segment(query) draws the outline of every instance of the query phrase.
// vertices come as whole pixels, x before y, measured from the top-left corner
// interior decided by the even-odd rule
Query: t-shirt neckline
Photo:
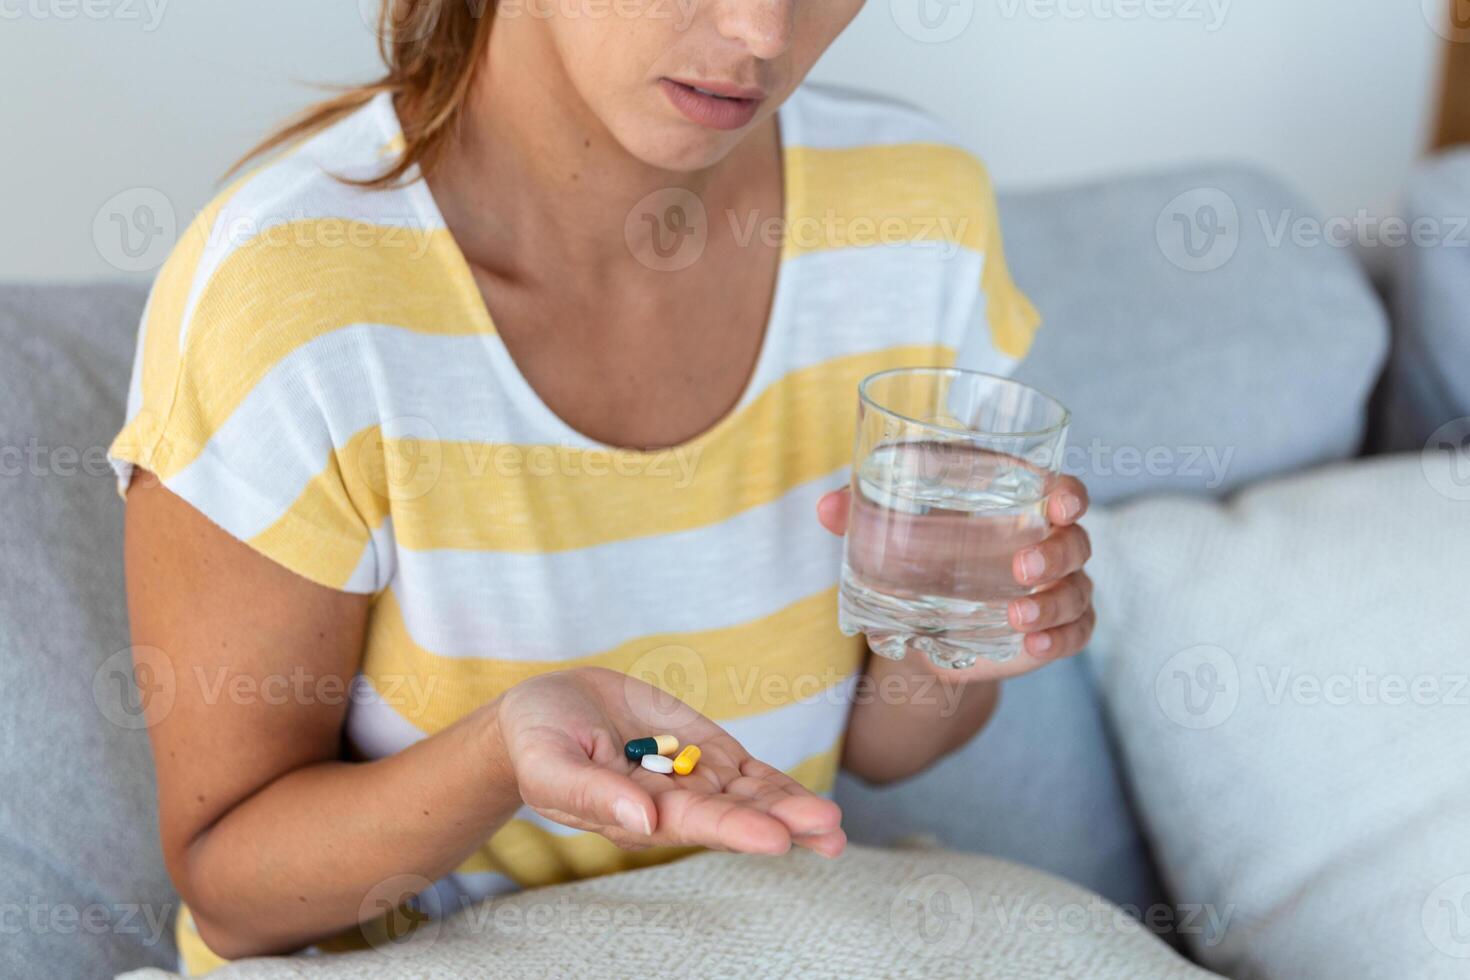
[[[703,448],[722,437],[779,372],[779,358],[795,297],[796,263],[789,261],[787,247],[783,245],[765,329],[757,357],[738,399],[729,410],[701,433],[674,445],[646,449],[615,446],[593,438],[570,425],[545,402],[508,355],[492,359],[499,381],[513,402],[550,441],[564,446],[639,455],[654,455]],[[405,189],[424,227],[442,231],[451,247],[445,253],[454,266],[453,273],[462,283],[461,293],[466,315],[493,327],[493,320],[466,258],[445,221],[432,192],[416,167],[405,175]],[[801,121],[798,103],[799,89],[776,112],[783,181],[781,230],[784,238],[801,206],[806,190],[805,174],[801,170],[801,154],[792,151],[800,142]],[[385,150],[402,147],[403,131],[391,93],[382,93],[374,98],[374,110],[384,137]]]

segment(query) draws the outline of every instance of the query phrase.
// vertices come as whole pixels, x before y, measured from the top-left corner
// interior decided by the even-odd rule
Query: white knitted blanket
[[[210,975],[223,980],[554,977],[731,978],[833,976],[848,978],[917,978],[978,977],[995,980],[1181,980],[1216,976],[1187,963],[1154,935],[1100,898],[1057,878],[995,859],[924,849],[886,851],[853,847],[835,862],[798,851],[779,859],[703,853],[668,865],[536,890],[489,901],[374,951],[310,958],[267,958],[239,961]],[[125,974],[125,980],[165,980],[176,975],[154,969]]]

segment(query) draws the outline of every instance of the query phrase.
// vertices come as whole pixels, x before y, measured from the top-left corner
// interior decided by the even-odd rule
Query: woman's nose
[[[772,60],[785,53],[791,44],[796,0],[724,0],[720,5],[718,28],[723,37],[743,43],[755,57],[765,60]]]

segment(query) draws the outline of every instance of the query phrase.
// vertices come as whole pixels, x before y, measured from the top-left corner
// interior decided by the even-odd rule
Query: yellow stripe
[[[870,373],[902,365],[952,365],[956,352],[938,345],[915,345],[838,358],[788,374],[707,435],[681,450],[693,476],[684,479],[674,450],[665,453],[622,450],[594,454],[563,446],[501,447],[477,443],[384,439],[377,428],[366,429],[350,440],[274,526],[254,543],[288,567],[319,569],[344,581],[352,569],[346,554],[324,554],[319,541],[294,529],[325,526],[349,536],[354,520],[377,528],[391,510],[397,547],[416,550],[453,549],[523,553],[563,551],[711,525],[776,500],[802,484],[833,473],[850,461],[858,382]],[[727,452],[720,441],[727,439],[740,450]]]
[[[200,977],[230,962],[210,949],[198,933],[193,920],[192,914],[187,907],[181,904],[176,919],[175,938],[186,976],[193,977]]]
[[[986,250],[992,225],[988,213],[994,209],[984,168],[976,158],[961,148],[936,144],[914,143],[834,149],[792,147],[787,150],[789,170],[801,175],[801,194],[790,194],[785,257],[842,248],[922,241],[956,244],[980,253]]]
[[[524,680],[549,671],[588,666],[602,667],[628,674],[667,691],[713,719],[726,720],[765,713],[779,707],[818,697],[856,672],[863,664],[864,648],[860,639],[843,636],[836,625],[836,587],[806,597],[769,616],[721,629],[645,636],[592,656],[553,662],[440,656],[422,647],[410,636],[395,595],[390,589],[375,605],[361,671],[385,702],[420,730],[433,735]]]
[[[1011,280],[1008,272],[992,185],[982,162],[961,148],[937,144],[914,143],[837,149],[788,148],[789,219],[784,254],[786,258],[833,249],[921,241],[959,245],[986,256],[982,279],[993,341],[998,350],[1017,359],[1025,355],[1041,318]]]
[[[624,851],[599,835],[586,833],[569,836],[558,835],[528,821],[514,819],[500,829],[485,845],[456,870],[461,873],[493,872],[508,876],[523,887],[540,887],[620,871],[660,864],[696,852],[699,848],[654,848],[637,852]],[[817,792],[828,792],[834,783],[841,749],[840,745],[806,760],[790,770],[791,777]]]
[[[448,231],[388,227],[341,219],[317,219],[268,228],[231,254],[213,275],[189,323],[184,352],[188,367],[180,371],[180,389],[169,424],[170,446],[166,457],[154,463],[165,479],[191,463],[204,444],[270,370],[300,346],[337,329],[358,323],[383,324],[423,333],[443,335],[493,334],[493,327],[467,266]]]
[[[113,455],[149,468],[153,465],[154,444],[162,433],[175,397],[179,380],[180,332],[187,302],[200,264],[219,215],[253,175],[247,175],[237,180],[201,210],[177,242],[153,284],[139,342],[143,345],[140,386],[142,396],[140,409],[117,436],[111,449]]]
[[[342,588],[348,583],[371,539],[369,528],[381,526],[386,514],[386,498],[367,493],[365,500],[360,498],[368,481],[363,478],[346,480],[338,469],[344,457],[351,459],[368,458],[355,445],[359,440],[350,441],[347,453],[335,453],[329,457],[326,469],[314,477],[298,501],[269,527],[248,541],[253,548],[314,582],[333,588]],[[362,437],[378,433],[376,428]]]

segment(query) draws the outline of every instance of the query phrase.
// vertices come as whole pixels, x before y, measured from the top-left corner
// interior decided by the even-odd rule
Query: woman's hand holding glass
[[[957,680],[998,680],[1025,674],[1047,663],[1074,655],[1085,648],[1095,627],[1096,614],[1092,604],[1093,584],[1083,567],[1092,554],[1087,532],[1077,522],[1089,508],[1089,494],[1080,479],[1062,474],[1049,480],[1045,512],[1052,528],[1042,540],[1015,553],[1010,567],[1017,585],[1037,590],[1032,595],[1008,601],[1007,617],[1011,626],[1024,636],[1022,643],[1023,656],[1002,664],[983,660],[960,671],[933,665],[927,657],[916,657],[942,675]],[[845,488],[822,497],[818,505],[818,518],[825,528],[838,535],[846,534],[850,509],[850,490]]]

